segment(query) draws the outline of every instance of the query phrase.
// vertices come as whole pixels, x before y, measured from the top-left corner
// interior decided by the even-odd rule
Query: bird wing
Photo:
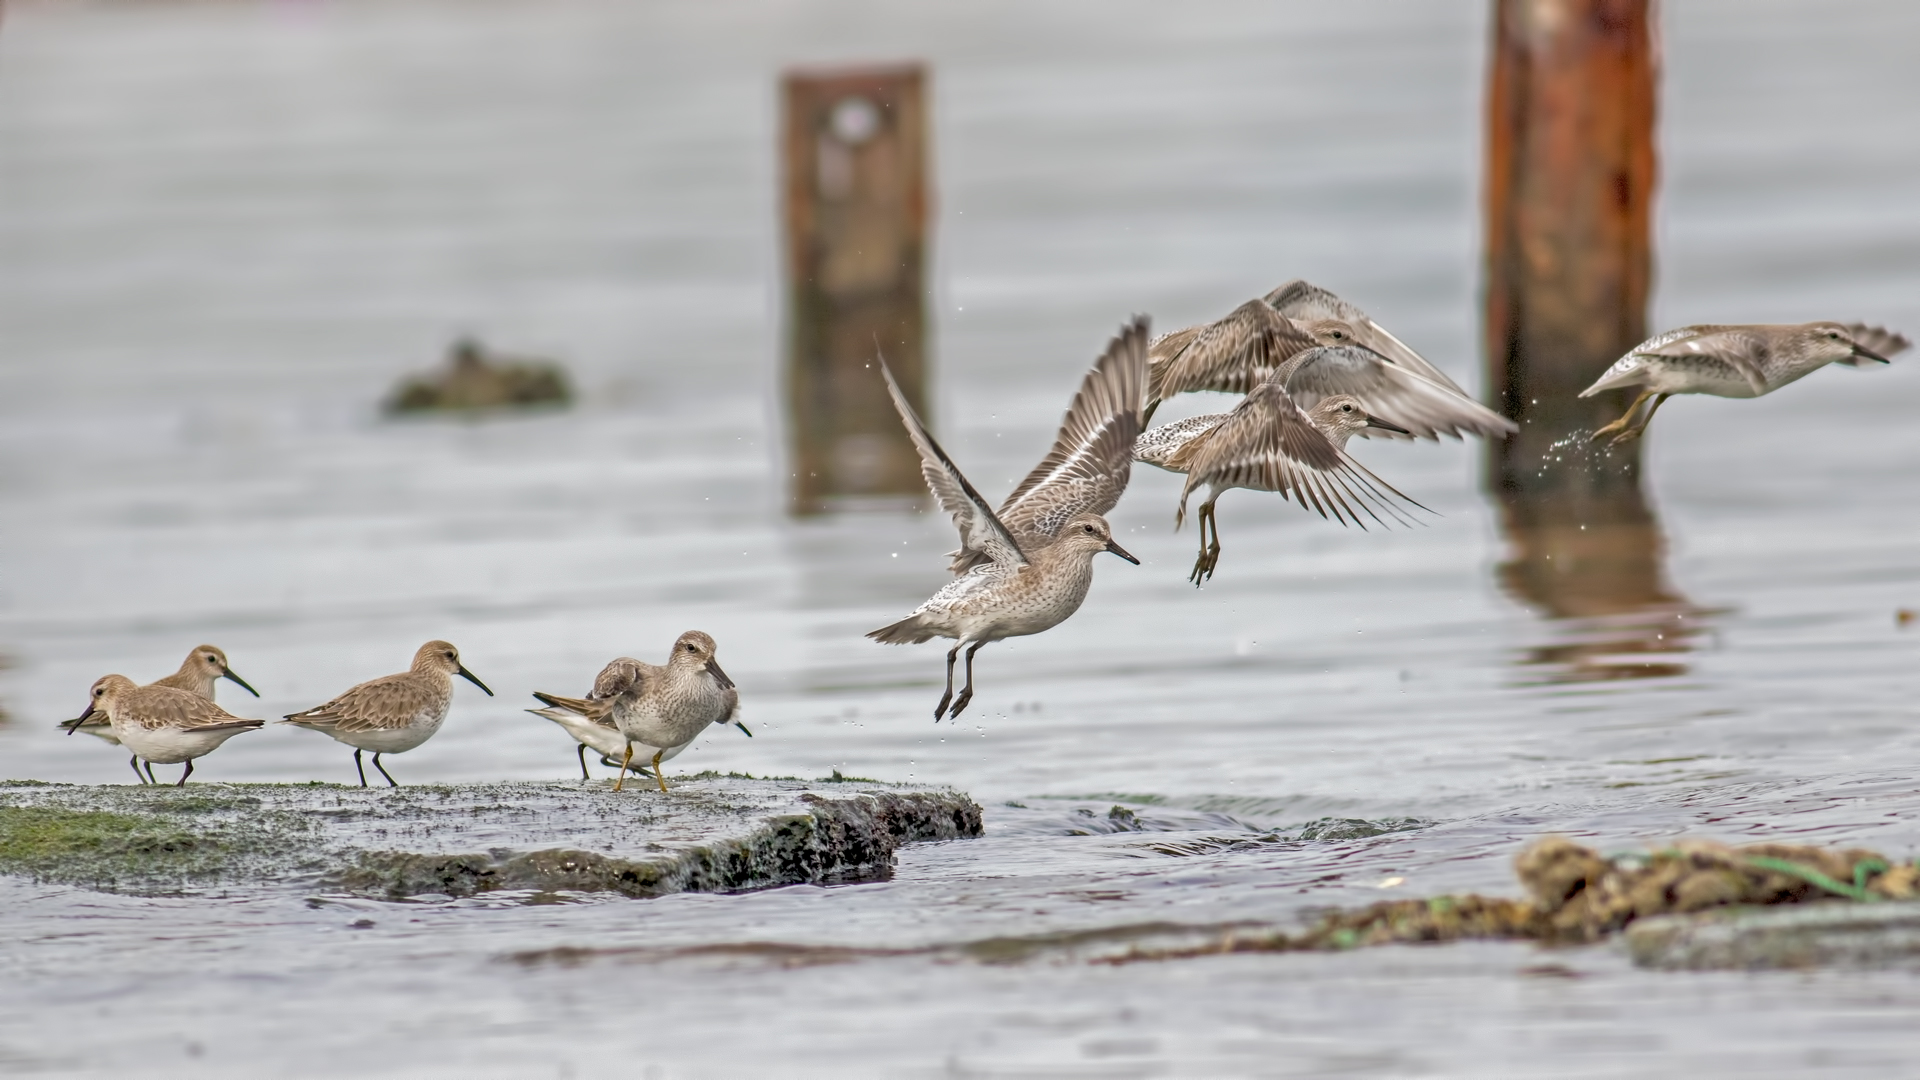
[[[1384,510],[1390,518],[1406,523],[1405,515],[1393,506],[1394,497],[1419,506],[1336,448],[1294,402],[1276,376],[1254,389],[1226,418],[1206,434],[1193,439],[1170,457],[1169,467],[1188,473],[1179,511],[1183,518],[1188,495],[1199,486],[1210,485],[1219,489],[1240,487],[1277,492],[1328,517],[1363,527],[1361,512],[1381,524],[1388,524],[1375,509]]]
[[[1027,543],[1049,544],[1062,524],[1078,513],[1105,514],[1116,505],[1129,480],[1134,441],[1141,432],[1147,371],[1148,319],[1138,315],[1115,336],[1083,380],[1061,424],[1052,448],[1000,507],[1000,519]]]
[[[961,536],[962,546],[957,559],[1023,565],[1027,558],[1008,529],[935,440],[907,401],[882,357],[881,366],[892,400],[920,456],[922,475],[942,509],[950,514]]]
[[[1458,438],[1463,431],[1486,437],[1503,437],[1517,431],[1515,423],[1392,362],[1370,349],[1351,346],[1317,346],[1296,357],[1285,378],[1285,387],[1298,409],[1307,410],[1326,397],[1344,393],[1358,399],[1369,414],[1404,427],[1412,435],[1436,440],[1441,432]],[[1391,434],[1384,428],[1372,427],[1359,430],[1358,435]]]
[[[578,717],[609,728],[617,727],[612,720],[613,700],[572,698],[535,691],[532,695],[552,708],[548,710],[527,710],[540,716],[556,710],[562,710],[574,714]]]
[[[1464,398],[1472,400],[1465,390],[1434,365],[1375,322],[1357,306],[1322,288],[1300,279],[1296,279],[1280,286],[1262,298],[1281,315],[1297,320],[1338,319],[1352,326],[1359,343],[1375,351],[1391,362]]]
[[[1886,328],[1858,323],[1846,324],[1850,335],[1856,344],[1889,359],[1910,347],[1911,343],[1904,335]],[[1856,355],[1835,362],[1849,366],[1861,367],[1875,362],[1865,357]]]
[[[1257,298],[1241,305],[1220,320],[1167,335],[1148,348],[1148,400],[1155,403],[1180,393],[1205,390],[1244,394],[1260,383],[1280,363],[1315,344],[1313,337],[1302,327]]]
[[[236,727],[259,727],[264,721],[238,717],[226,711],[212,701],[185,690],[148,684],[126,695],[123,706],[115,710],[122,713],[122,723],[130,720],[136,725],[152,729],[167,727],[202,730]]]
[[[1763,336],[1740,326],[1694,326],[1659,336],[1635,348],[1632,353],[1637,356],[1688,360],[1696,363],[1719,364],[1746,381],[1757,396],[1771,389],[1764,370],[1768,345]]]
[[[594,699],[611,699],[627,693],[640,691],[653,670],[653,666],[629,657],[619,657],[607,664],[596,678],[590,697]]]
[[[284,722],[313,727],[328,727],[345,732],[364,731],[403,727],[423,710],[434,704],[434,694],[426,687],[403,673],[382,677],[359,684],[324,704],[285,717]]]

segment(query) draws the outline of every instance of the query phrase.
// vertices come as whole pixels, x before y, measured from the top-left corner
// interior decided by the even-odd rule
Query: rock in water
[[[0,783],[0,872],[101,890],[152,896],[273,885],[335,890],[382,898],[517,890],[535,893],[610,891],[641,898],[685,891],[732,891],[790,884],[868,880],[886,877],[900,844],[979,836],[982,809],[965,794],[946,789],[854,782],[697,778],[676,787],[670,796],[646,789],[614,793],[603,783],[509,783],[364,789],[332,785],[210,784],[163,792],[138,787]]]
[[[467,411],[569,404],[573,397],[563,370],[554,362],[495,354],[489,355],[478,342],[462,338],[450,347],[446,367],[440,372],[405,379],[385,405],[386,411],[395,414],[426,411]]]

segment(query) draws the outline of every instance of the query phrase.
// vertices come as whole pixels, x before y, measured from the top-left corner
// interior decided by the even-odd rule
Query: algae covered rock
[[[562,368],[550,361],[488,353],[478,342],[462,338],[450,347],[445,367],[441,371],[405,378],[385,404],[386,411],[393,414],[433,411],[474,411],[542,406],[565,406],[572,401],[572,391]]]
[[[0,783],[0,872],[101,890],[154,895],[278,885],[389,898],[508,891],[542,893],[612,891],[639,898],[683,891],[733,891],[788,884],[880,879],[890,874],[895,851],[901,844],[979,836],[982,811],[968,796],[950,790],[863,783],[704,777],[679,783],[670,794],[638,789],[614,793],[605,782],[483,784],[364,789],[324,784],[199,785],[188,789]]]

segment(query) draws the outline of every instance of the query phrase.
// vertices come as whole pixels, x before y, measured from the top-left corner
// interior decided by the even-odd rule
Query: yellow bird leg
[[[626,746],[626,750],[623,759],[619,776],[614,789],[616,792],[622,790],[625,776],[633,755],[633,748],[630,742]]]

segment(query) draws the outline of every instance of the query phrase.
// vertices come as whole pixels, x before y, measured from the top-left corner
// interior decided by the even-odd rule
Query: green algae
[[[212,784],[175,788],[0,783],[0,872],[105,891],[162,895],[263,886],[290,886],[389,899],[518,891],[532,902],[557,894],[603,891],[643,898],[684,891],[740,891],[787,884],[876,880],[890,875],[895,851],[902,844],[980,835],[980,807],[962,793],[939,789],[910,789],[843,779],[818,795],[805,782],[706,775],[676,778],[670,795],[638,783],[616,793],[604,782],[459,784],[362,789],[330,784]]]

